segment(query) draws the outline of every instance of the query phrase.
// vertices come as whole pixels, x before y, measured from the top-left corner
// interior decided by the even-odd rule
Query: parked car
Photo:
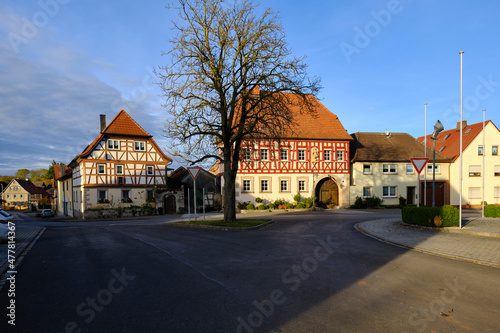
[[[42,218],[47,217],[53,217],[54,215],[51,209],[43,209],[40,214],[40,215]]]
[[[7,240],[8,232],[10,231],[8,228],[8,223],[12,221],[13,219],[12,215],[2,210],[0,210],[0,242],[6,242]]]

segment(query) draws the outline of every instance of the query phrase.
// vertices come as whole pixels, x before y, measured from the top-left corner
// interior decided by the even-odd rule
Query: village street
[[[269,216],[277,222],[260,230],[232,231],[184,228],[170,225],[164,216],[146,219],[93,222],[55,222],[25,217],[17,221],[17,227],[42,226],[46,228],[18,266],[15,276],[15,297],[8,296],[9,282],[0,291],[1,332],[374,332],[495,332],[500,326],[500,290],[498,286],[499,269],[403,249],[368,237],[353,228],[356,223],[369,220],[395,218],[400,211],[381,210],[368,212],[294,212]],[[15,299],[15,327],[8,324],[8,305]]]

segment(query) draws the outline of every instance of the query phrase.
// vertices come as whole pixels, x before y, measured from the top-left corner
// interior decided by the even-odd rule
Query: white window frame
[[[248,147],[244,148],[243,149],[243,159],[244,161],[248,161],[251,160],[251,148],[246,148]]]
[[[496,177],[500,176],[500,165],[495,165],[494,168],[494,176]]]
[[[494,189],[494,198],[500,198],[500,186],[495,186]]]
[[[324,150],[324,161],[331,161],[331,150],[327,149],[328,150]]]
[[[247,193],[251,192],[251,180],[247,179],[243,179],[245,180],[242,180],[242,191],[243,193]]]
[[[362,194],[363,198],[371,198],[372,196],[372,187],[370,186],[364,186],[363,188],[363,192]],[[365,189],[368,189],[369,190],[369,194],[367,197],[365,194]]]
[[[431,174],[433,173],[432,170],[433,165],[432,163],[428,163],[427,166],[427,174],[433,175]],[[440,166],[441,165],[437,164],[435,166],[435,174],[439,174],[441,173],[440,170]]]
[[[372,174],[372,164],[363,164],[363,174],[367,175]],[[369,167],[369,171],[365,172],[365,166],[368,166]]]
[[[469,177],[481,177],[481,165],[469,165]]]
[[[104,174],[106,174],[106,164],[100,163],[98,164],[97,165],[97,173],[101,175]],[[102,170],[101,172],[101,168],[102,166]]]
[[[269,185],[269,180],[267,179],[261,179],[260,182],[260,192],[270,192]]]
[[[306,149],[298,149],[298,161],[305,161],[306,159]]]
[[[481,197],[481,187],[469,187],[468,190],[468,198],[471,199],[480,199]]]
[[[414,174],[415,172],[415,168],[414,170],[413,164],[406,164],[406,174]],[[411,171],[408,171],[409,166],[411,169]]]
[[[291,191],[289,189],[289,183],[288,179],[281,179],[280,182],[280,192],[287,192]]]
[[[112,139],[108,139],[108,149],[111,150],[120,150],[120,140]]]
[[[492,156],[497,156],[498,154],[498,145],[493,145],[492,148]]]
[[[337,160],[337,161],[341,162],[344,161],[344,150],[337,150],[336,154]]]
[[[284,148],[280,149],[280,160],[283,161],[288,161],[288,149],[282,149]]]
[[[124,175],[124,165],[120,164],[117,164],[116,167],[116,175]],[[120,173],[119,168],[121,168],[121,172]]]
[[[147,171],[147,175],[150,176],[154,175],[154,167],[152,166],[148,166],[146,167]]]
[[[397,174],[397,165],[395,164],[383,164],[383,174]],[[392,167],[394,167],[394,171],[393,172]],[[387,169],[387,171],[385,170]],[[387,165],[387,168],[386,167]]]
[[[130,197],[131,191],[129,190],[122,190],[121,193],[121,199],[130,199]],[[126,193],[127,195],[125,196],[124,194]]]
[[[107,200],[107,190],[98,190],[97,197],[98,202],[100,200]],[[101,195],[99,194],[104,193],[104,198],[101,198]]]
[[[397,186],[383,186],[383,196],[385,198],[396,198],[397,196]],[[394,194],[391,194],[391,189],[394,189]],[[386,193],[385,189],[387,189],[387,194],[388,195],[384,194],[385,191]]]
[[[146,151],[146,142],[144,141],[134,141],[134,151]]]
[[[263,149],[260,149],[260,159],[263,161],[268,161],[269,159],[269,149],[265,148],[261,148]]]
[[[306,190],[306,181],[302,179],[298,180],[298,191],[301,192],[305,192]]]
[[[484,153],[484,146],[482,145],[478,145],[478,156],[482,156]]]

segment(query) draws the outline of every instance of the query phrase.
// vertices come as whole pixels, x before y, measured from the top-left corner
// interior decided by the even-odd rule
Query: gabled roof
[[[44,197],[50,197],[50,194],[43,189],[39,187],[38,187],[29,180],[15,179],[13,179],[9,185],[13,183],[13,182],[17,182],[22,188],[31,194],[41,194],[43,198]]]
[[[168,161],[172,161],[172,159],[165,155],[153,139],[151,135],[147,132],[139,125],[122,109],[115,117],[100,133],[91,144],[86,147],[83,152],[75,157],[70,165],[73,166],[73,162],[78,158],[88,156],[90,153],[103,138],[109,137],[120,136],[135,137],[150,140],[160,154]]]
[[[67,176],[71,176],[71,168],[61,163],[62,164],[54,164],[54,179],[57,180],[58,180]]]
[[[436,144],[436,152],[440,151],[442,155],[443,155],[454,161],[460,156],[460,128],[458,125],[457,128],[440,132],[437,137]],[[466,125],[465,121],[462,131],[462,151],[465,151],[472,141],[482,132],[483,126],[482,122],[470,125]],[[426,145],[432,149],[433,143],[430,135],[427,135]],[[485,124],[486,127],[490,123],[496,127],[489,119]],[[418,138],[418,141],[423,142],[424,140],[424,136]]]
[[[351,141],[350,150],[350,157],[352,162],[410,162],[410,158],[425,157],[425,146],[410,135],[406,133],[380,133],[358,132],[350,135],[355,139]],[[448,158],[436,152],[436,161],[445,162],[450,162]],[[432,149],[427,148],[427,155],[432,161]]]

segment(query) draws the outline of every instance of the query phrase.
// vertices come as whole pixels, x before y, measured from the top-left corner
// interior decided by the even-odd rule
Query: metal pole
[[[205,190],[203,187],[203,219],[205,222]]]
[[[193,180],[194,184],[194,218],[196,222],[197,220],[197,202],[196,198],[197,194],[196,187],[196,179]]]
[[[485,198],[484,194],[485,190],[485,157],[486,153],[485,138],[485,109],[483,109],[483,162],[482,181],[482,218],[484,218],[484,208],[485,204],[484,202]]]
[[[460,65],[460,152],[459,175],[459,224],[460,230],[462,227],[462,195],[463,165],[462,157],[463,143],[463,104],[463,56],[464,50],[459,52],[461,58]]]
[[[425,109],[425,122],[424,145],[424,157],[426,158],[427,147],[426,143],[427,129],[427,103],[424,103]],[[424,199],[423,203],[425,207],[426,204],[426,194],[427,176],[426,178],[427,172],[427,167],[426,165],[424,172]]]
[[[188,187],[188,220],[190,223],[190,190]]]
[[[433,179],[432,196],[432,207],[435,207],[435,143],[437,139],[438,138],[432,138],[433,140]]]
[[[417,207],[419,207],[420,195],[420,173],[417,172],[417,182],[418,192]]]

